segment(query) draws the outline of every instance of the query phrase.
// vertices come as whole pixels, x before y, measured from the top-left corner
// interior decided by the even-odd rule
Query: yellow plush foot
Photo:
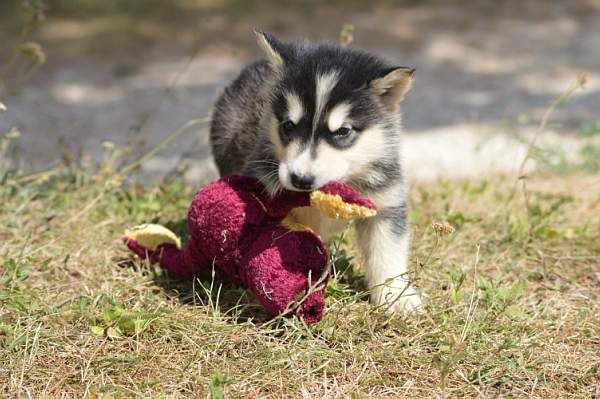
[[[143,224],[126,230],[125,237],[136,241],[141,245],[149,250],[154,251],[159,245],[166,244],[175,244],[179,250],[181,247],[181,241],[172,231],[161,225],[155,224]]]

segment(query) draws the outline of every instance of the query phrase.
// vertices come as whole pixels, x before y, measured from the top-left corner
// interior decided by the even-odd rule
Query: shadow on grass
[[[270,320],[271,316],[265,312],[261,305],[255,301],[251,293],[243,287],[222,280],[217,273],[213,276],[211,270],[206,270],[187,280],[178,279],[167,274],[158,275],[153,278],[154,282],[163,289],[170,298],[177,299],[182,305],[198,307],[202,311],[225,318],[235,323],[243,324],[249,321],[256,323],[263,323]]]
[[[368,301],[368,295],[363,295],[367,290],[367,286],[363,272],[357,268],[355,260],[348,252],[346,248],[353,246],[352,240],[348,238],[345,232],[340,235],[333,238],[328,241],[328,245],[330,262],[333,264],[333,272],[332,280],[327,288],[326,295],[331,295],[338,299],[342,297],[352,297],[359,300]]]
[[[169,297],[177,300],[183,305],[198,307],[202,311],[221,317],[225,317],[235,323],[242,324],[250,321],[261,324],[268,321],[272,318],[254,298],[251,292],[245,288],[222,279],[217,271],[207,267],[190,279],[181,279],[170,275],[158,265],[150,265],[144,262],[136,262],[131,257],[118,263],[122,267],[131,268],[142,273],[149,274],[156,285],[162,288]],[[342,246],[347,244],[343,238],[339,241],[330,241],[328,245],[330,256],[330,260],[333,264],[333,275],[326,290],[326,295],[337,299],[348,298],[368,302],[368,295],[363,295],[367,290],[364,274],[354,265],[354,260]],[[187,218],[171,221],[163,224],[182,239],[182,245],[186,245],[188,237],[187,230]]]
[[[222,280],[218,273],[212,274],[212,270],[206,269],[189,279],[182,279],[170,275],[158,265],[149,265],[145,261],[134,258],[128,258],[117,261],[117,265],[121,267],[131,269],[142,274],[150,275],[153,282],[162,289],[169,298],[177,300],[181,305],[197,307],[199,311],[225,318],[235,323],[241,324],[251,321],[255,323],[264,323],[271,319],[270,315],[266,313],[260,304],[254,299],[252,294],[245,288]]]
[[[189,279],[181,279],[170,275],[158,265],[149,265],[141,260],[141,265],[131,257],[118,263],[120,267],[131,268],[142,273],[150,274],[155,284],[162,288],[169,297],[178,300],[182,305],[195,306],[208,313],[223,316],[236,323],[245,323],[249,321],[256,323],[262,323],[268,321],[271,317],[254,298],[247,289],[223,280],[216,271],[213,275],[213,269],[207,268]],[[187,225],[187,217],[181,219],[167,222],[163,224],[182,239],[182,245],[186,245],[188,240]]]

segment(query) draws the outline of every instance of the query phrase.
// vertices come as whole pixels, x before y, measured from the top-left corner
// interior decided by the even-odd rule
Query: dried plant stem
[[[151,150],[130,164],[121,169],[119,175],[124,175],[140,166],[149,159],[150,159],[167,147],[176,139],[188,130],[190,127],[204,123],[206,123],[211,119],[208,117],[203,117],[190,120],[167,136],[166,138]],[[83,215],[92,209],[104,196],[104,195],[119,185],[112,184],[113,180],[111,179],[105,183],[99,194],[95,197],[78,212],[68,219],[61,225],[65,226],[79,219]]]
[[[187,122],[179,128],[174,131],[169,135],[161,142],[151,150],[142,156],[132,163],[123,167],[120,171],[121,174],[125,174],[136,168],[140,166],[149,159],[150,159],[159,153],[164,149],[169,146],[172,142],[184,133],[191,127],[197,125],[207,123],[210,121],[210,117],[206,116],[205,117],[193,119]]]
[[[545,111],[535,131],[533,136],[528,145],[527,150],[523,158],[519,167],[515,184],[510,194],[508,202],[511,202],[515,195],[518,183],[520,180],[522,182],[522,186],[526,201],[527,203],[528,199],[525,180],[526,180],[525,169],[527,163],[530,159],[535,148],[540,134],[545,130],[551,116],[558,107],[570,99],[575,94],[578,89],[583,89],[587,81],[586,75],[583,73],[578,76],[576,81],[570,85],[568,89],[556,98],[548,107]]]
[[[520,165],[518,173],[518,177],[520,180],[523,176],[525,167],[527,162],[530,158],[541,132],[545,130],[550,117],[553,114],[557,107],[569,100],[575,93],[578,89],[583,88],[583,83],[585,78],[580,75],[576,82],[572,83],[570,87],[552,102],[545,111],[539,124],[535,131],[534,135],[529,143],[527,151]]]
[[[313,284],[311,281],[311,274],[309,271],[308,280],[308,284],[309,286],[304,296],[299,300],[290,302],[286,307],[279,315],[265,323],[264,326],[267,326],[287,316],[292,312],[297,309],[314,293],[325,289],[325,283],[329,277],[332,269],[332,263],[333,262],[329,261],[326,266],[318,280]]]

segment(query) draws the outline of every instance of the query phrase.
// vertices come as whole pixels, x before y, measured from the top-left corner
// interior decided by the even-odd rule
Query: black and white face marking
[[[294,45],[276,41],[272,50],[278,57],[271,61],[281,80],[275,90],[270,135],[278,162],[278,177],[282,186],[291,190],[312,190],[320,187],[331,181],[345,181],[361,178],[372,172],[370,166],[382,160],[398,158],[396,126],[392,126],[397,117],[397,106],[386,108],[386,103],[394,103],[391,94],[395,83],[389,79],[375,88],[374,83],[389,75],[391,68],[378,59],[364,53],[328,45]],[[392,135],[387,130],[394,130]]]
[[[274,111],[275,125],[278,129],[271,136],[279,155],[279,165],[278,176],[283,187],[292,190],[312,190],[320,187],[331,181],[345,181],[354,176],[364,173],[370,163],[383,156],[386,145],[383,126],[377,126],[380,112],[368,93],[354,93],[353,97],[344,96],[338,88],[340,76],[339,71],[331,71],[327,73],[318,74],[314,80],[314,89],[310,91],[297,89],[292,85],[282,88],[281,100],[275,102]]]
[[[347,102],[341,102],[333,107],[329,112],[327,116],[327,127],[330,133],[327,138],[334,147],[343,148],[348,147],[352,144],[358,133],[356,129],[353,125],[353,121],[350,117],[350,113],[352,110],[352,105]]]

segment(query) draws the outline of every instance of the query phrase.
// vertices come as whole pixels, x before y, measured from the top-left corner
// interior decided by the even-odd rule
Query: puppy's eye
[[[290,134],[294,129],[296,125],[290,120],[286,120],[288,121],[284,121],[281,126],[282,132],[285,134]]]
[[[341,138],[342,137],[346,137],[350,135],[352,133],[353,129],[351,126],[342,126],[334,132],[334,135]]]

